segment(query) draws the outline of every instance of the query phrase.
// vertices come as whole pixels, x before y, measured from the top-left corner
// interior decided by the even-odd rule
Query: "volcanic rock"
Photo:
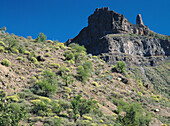
[[[136,25],[135,25],[131,23],[121,14],[116,13],[115,11],[109,10],[109,8],[105,7],[104,8],[100,8],[95,10],[94,14],[90,15],[88,19],[88,26],[81,30],[81,31],[75,38],[67,40],[67,46],[71,43],[77,43],[86,47],[88,53],[90,53],[94,55],[100,55],[102,59],[110,63],[110,64],[114,64],[117,61],[125,61],[127,64],[132,65],[152,65],[152,66],[157,64],[163,60],[168,58],[170,54],[170,37],[168,36],[158,34],[152,31],[146,26],[144,26],[140,13],[137,17],[136,21]]]
[[[142,19],[141,14],[138,14],[136,20],[136,25],[139,25],[144,26]]]

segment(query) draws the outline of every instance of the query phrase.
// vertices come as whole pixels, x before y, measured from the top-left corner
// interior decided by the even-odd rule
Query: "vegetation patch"
[[[7,59],[3,59],[1,63],[3,65],[8,67],[11,66],[11,62]]]

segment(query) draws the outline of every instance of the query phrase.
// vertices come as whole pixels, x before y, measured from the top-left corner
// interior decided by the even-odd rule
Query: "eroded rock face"
[[[103,59],[108,62],[113,63],[119,60],[127,61],[125,62],[131,64],[137,64],[142,65],[145,60],[145,65],[152,65],[156,64],[157,61],[160,61],[164,59],[165,56],[169,56],[170,54],[170,43],[168,40],[164,40],[157,37],[151,36],[151,33],[154,34],[154,32],[149,30],[148,26],[144,26],[140,13],[137,17],[136,21],[136,25],[135,25],[131,23],[121,14],[119,14],[114,11],[109,10],[107,7],[105,8],[96,9],[94,13],[88,18],[88,26],[81,30],[81,31],[78,36],[74,38],[67,41],[67,44],[72,43],[77,43],[86,47],[88,53],[91,53],[95,55],[100,55],[105,54],[106,57],[102,56]],[[155,59],[155,56],[159,56],[159,57]],[[148,59],[148,57],[150,57],[153,59]],[[159,58],[160,57],[164,57],[163,58]]]

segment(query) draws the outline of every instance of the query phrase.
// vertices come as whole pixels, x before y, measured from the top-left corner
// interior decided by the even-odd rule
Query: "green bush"
[[[62,66],[62,68],[61,66],[58,73],[60,76],[64,76],[66,73],[70,72],[70,69],[66,67]]]
[[[45,70],[42,74],[42,75],[44,78],[45,79],[52,85],[55,85],[57,82],[56,78],[56,74],[49,70]]]
[[[52,85],[46,80],[42,80],[44,81],[38,81],[34,86],[34,88],[37,90],[33,91],[36,95],[37,94],[44,96],[49,96],[50,94],[55,92],[56,90],[56,85]]]
[[[31,88],[33,92],[33,93],[48,97],[50,95],[55,92],[56,92],[56,86],[57,82],[55,73],[54,73],[50,71],[46,70],[42,75],[43,76],[42,80],[40,80],[34,84],[32,88]]]
[[[92,86],[93,85],[97,87],[99,87],[98,83],[96,82],[92,82]]]
[[[84,51],[86,52],[86,48],[83,46],[77,45],[79,44],[72,43],[68,46],[71,47],[74,52],[75,49],[75,51],[80,53]]]
[[[123,108],[126,113],[126,115],[124,116],[119,115],[117,119],[123,126],[129,126],[127,125],[138,126],[146,126],[146,125],[148,126],[150,121],[151,121],[151,118],[149,114],[148,113],[144,114],[144,110],[143,110],[141,105],[137,103],[132,103],[132,104],[123,106]]]
[[[47,104],[46,104],[42,101],[34,103],[34,105],[32,109],[32,111],[33,113],[38,115],[43,116],[47,114],[48,110]]]
[[[1,29],[2,32],[5,32],[7,29],[4,25]]]
[[[5,50],[3,46],[0,46],[0,53],[4,52]]]
[[[56,68],[60,68],[60,65],[56,63],[51,63],[50,66]]]
[[[61,126],[61,119],[59,118],[52,117],[49,117],[45,118],[44,122],[44,126]]]
[[[5,43],[2,41],[0,41],[0,46],[5,46]]]
[[[52,111],[57,114],[58,114],[62,111],[64,110],[62,106],[59,104],[53,101],[52,104]]]
[[[11,62],[7,59],[2,59],[4,60],[0,63],[3,65],[8,66],[6,67],[11,66]]]
[[[17,60],[23,60],[23,57],[17,57]]]
[[[97,105],[97,101],[90,99],[83,99],[81,95],[78,95],[74,96],[74,97],[71,101],[73,111],[74,115],[74,121],[78,120],[77,119],[77,115],[80,114],[81,118],[84,114],[90,113],[93,109],[98,109]]]
[[[82,66],[78,66],[77,71],[77,76],[80,81],[84,82],[89,78],[90,74],[90,73],[92,70],[92,65],[91,61],[85,61],[85,62]]]
[[[38,62],[36,58],[35,57],[31,57],[31,61],[34,63]]]
[[[25,50],[25,46],[21,45],[18,50],[19,50],[20,53],[25,53],[26,49]]]
[[[46,54],[43,56],[47,57],[51,57],[52,56],[48,53],[44,53]]]
[[[12,48],[11,51],[12,53],[19,54],[19,50],[15,49],[17,48]]]
[[[0,125],[3,126],[11,126],[12,123],[13,126],[17,126],[19,124],[20,120],[22,120],[27,116],[27,112],[25,108],[16,103],[12,103],[10,104],[6,99],[5,95],[6,95],[4,91],[1,91],[0,94]]]
[[[126,73],[126,66],[125,62],[121,61],[118,61],[116,65],[116,67],[115,65],[112,69],[112,72],[125,73]]]
[[[18,47],[18,42],[15,37],[11,36],[9,37],[7,37],[5,41],[7,42],[7,46],[6,49],[12,51],[12,47],[13,48],[17,49]]]
[[[19,100],[19,96],[16,94],[17,95],[7,96],[7,99],[14,102],[18,102]]]
[[[68,51],[69,52],[65,52],[64,54],[65,58],[65,60],[70,60],[74,58],[74,54]]]
[[[31,54],[29,51],[25,51],[24,54],[28,55],[32,55]]]
[[[45,34],[43,33],[39,33],[38,37],[36,39],[37,42],[45,42],[47,38]]]

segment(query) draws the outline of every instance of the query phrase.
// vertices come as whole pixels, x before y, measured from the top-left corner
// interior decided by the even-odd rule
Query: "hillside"
[[[145,126],[143,125],[159,126],[165,124],[169,125],[170,108],[169,99],[169,89],[168,84],[170,81],[168,77],[170,74],[169,70],[170,66],[169,62],[163,61],[160,65],[152,67],[150,66],[139,67],[135,66],[126,68],[124,62],[117,62],[114,66],[107,63],[97,56],[91,54],[87,54],[85,48],[76,44],[71,44],[67,47],[64,43],[60,43],[57,41],[45,40],[45,35],[41,33],[38,38],[34,40],[30,36],[26,38],[17,36],[13,34],[9,35],[8,33],[0,33],[0,80],[0,89],[6,91],[5,96],[1,90],[1,99],[0,104],[1,108],[0,119],[0,124],[2,125],[9,124],[14,125],[42,126],[40,125],[51,126],[77,126],[107,126],[136,125]]]

